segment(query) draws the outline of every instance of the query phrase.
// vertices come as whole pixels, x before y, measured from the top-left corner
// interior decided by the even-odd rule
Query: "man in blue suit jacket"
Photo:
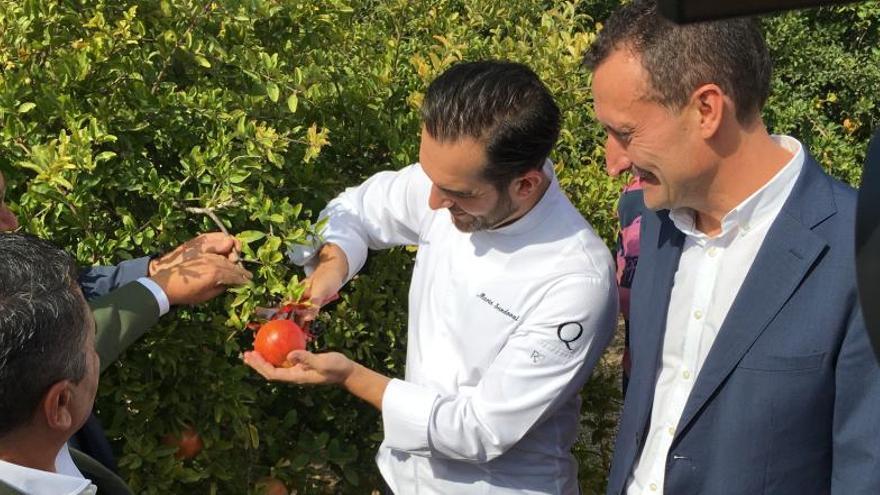
[[[769,92],[770,60],[760,29],[753,20],[742,19],[678,26],[659,18],[652,2],[637,0],[620,8],[609,20],[584,62],[594,71],[592,85],[596,117],[608,129],[607,161],[631,169],[642,178],[645,204],[650,210],[642,220],[641,255],[631,297],[631,372],[607,492],[618,494],[880,494],[880,369],[872,354],[858,301],[854,263],[855,191],[828,176],[795,138],[768,134],[760,115]]]

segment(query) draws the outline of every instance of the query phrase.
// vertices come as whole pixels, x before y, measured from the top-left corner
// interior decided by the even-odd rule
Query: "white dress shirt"
[[[796,139],[786,136],[772,136],[778,143],[793,154],[792,159],[767,183],[722,218],[720,234],[712,238],[695,229],[695,213],[687,208],[670,211],[670,219],[686,237],[670,297],[660,373],[656,383],[650,425],[644,447],[629,480],[627,495],[648,495],[663,493],[665,471],[670,448],[679,421],[697,377],[733,302],[772,224],[792,190],[806,158],[802,146]]]
[[[448,209],[432,210],[427,206],[431,183],[419,165],[376,175],[357,188],[351,188],[330,203],[321,215],[330,218],[324,240],[337,244],[348,256],[351,277],[360,270],[369,250],[399,245],[419,245],[410,290],[405,380],[394,379],[388,385],[381,404],[385,437],[376,458],[381,473],[396,494],[577,494],[577,466],[570,449],[577,436],[580,402],[578,393],[614,332],[617,301],[613,262],[608,249],[562,193],[548,161],[544,171],[553,182],[535,207],[515,223],[493,230],[465,234],[455,228]],[[314,254],[314,250],[295,249],[291,256],[302,263]]]
[[[30,495],[96,495],[97,487],[84,477],[73,463],[66,445],[64,445],[56,457],[56,473],[26,467],[0,460],[0,479],[17,490]]]

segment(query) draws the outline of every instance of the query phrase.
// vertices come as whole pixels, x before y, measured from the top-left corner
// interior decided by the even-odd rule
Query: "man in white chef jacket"
[[[607,248],[562,192],[547,158],[559,135],[560,113],[547,89],[530,69],[520,64],[488,61],[456,64],[429,85],[421,110],[423,123],[419,162],[397,171],[381,172],[332,200],[320,215],[328,221],[321,246],[294,249],[290,255],[310,272],[310,299],[320,307],[363,267],[369,250],[416,244],[418,249],[410,291],[406,373],[404,380],[384,376],[337,353],[292,352],[289,357],[294,367],[274,368],[255,352],[245,353],[244,361],[268,379],[304,384],[338,384],[382,411],[385,437],[375,460],[390,489],[396,494],[578,494],[577,465],[569,450],[576,439],[580,404],[578,393],[611,338],[616,321],[617,302],[613,260]]]

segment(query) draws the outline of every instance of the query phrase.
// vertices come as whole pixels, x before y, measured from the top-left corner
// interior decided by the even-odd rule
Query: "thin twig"
[[[193,213],[207,215],[225,235],[230,236],[231,235],[215,213],[213,208],[190,207],[186,207],[185,211]],[[244,260],[239,251],[233,246],[233,250],[237,257],[236,263],[239,267],[243,267],[243,262],[246,261],[253,262],[250,260]]]
[[[212,219],[214,222],[223,233],[227,235],[230,235],[228,231],[218,217],[217,217],[212,208],[188,207],[184,208],[188,212],[205,215]]]

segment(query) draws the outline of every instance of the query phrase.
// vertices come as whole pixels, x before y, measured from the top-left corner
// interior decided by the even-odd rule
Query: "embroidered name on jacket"
[[[502,307],[499,303],[488,297],[487,297],[485,293],[479,293],[477,297],[494,308],[496,310],[508,317],[514,321],[519,321],[519,315],[512,313],[509,309]]]

